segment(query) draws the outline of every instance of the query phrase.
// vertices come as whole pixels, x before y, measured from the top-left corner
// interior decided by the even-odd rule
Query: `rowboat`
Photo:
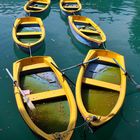
[[[66,16],[73,14],[79,14],[79,13],[82,8],[82,6],[79,0],[60,0],[59,4],[62,14],[64,14]]]
[[[24,90],[26,94],[26,98],[32,102],[34,104],[35,108],[34,110],[30,110],[27,105],[25,101],[21,95],[19,89],[15,86],[14,85],[14,90],[17,106],[23,118],[27,124],[35,133],[44,138],[49,140],[60,139],[69,140],[72,135],[76,122],[77,118],[77,110],[75,100],[71,90],[67,82],[60,71],[56,68],[56,65],[52,58],[48,56],[34,56],[36,57],[25,58],[14,62],[13,67],[13,77],[20,87],[23,92]]]
[[[40,18],[32,17],[24,17],[20,18],[17,18],[15,21],[12,33],[13,39],[15,42],[23,51],[28,52],[30,48],[33,52],[34,51],[39,48],[42,44],[45,37],[45,30],[42,20]]]
[[[89,122],[93,126],[99,126],[105,123],[115,116],[118,112],[122,106],[124,101],[126,89],[126,77],[124,73],[120,67],[119,68],[118,63],[125,71],[124,57],[121,55],[111,51],[98,49],[99,50],[90,50],[87,55],[84,61],[85,62],[97,58],[94,61],[83,66],[81,66],[78,76],[76,84],[76,99],[79,110],[85,120]]]
[[[69,16],[68,17],[69,24],[71,31],[77,40],[84,44],[93,48],[100,48],[98,47],[106,41],[106,37],[104,33],[100,27],[89,18],[84,16],[76,15],[71,16],[73,15]]]
[[[26,12],[27,13],[31,15],[32,15],[45,12],[49,7],[50,5],[50,0],[31,0],[27,1],[27,2],[24,7],[24,9]]]

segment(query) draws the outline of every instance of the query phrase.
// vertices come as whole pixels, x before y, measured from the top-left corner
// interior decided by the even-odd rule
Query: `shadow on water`
[[[21,59],[25,57],[29,57],[31,55],[21,50],[16,43],[13,43],[13,47],[15,54],[17,57],[17,58]],[[45,47],[46,45],[44,41],[42,45],[42,46],[36,50],[36,51],[32,53],[32,56],[43,56],[45,52]]]
[[[93,48],[83,44],[75,38],[71,31],[69,27],[68,28],[67,32],[70,37],[72,43],[76,49],[78,49],[79,52],[85,55],[87,54],[90,49],[94,49]],[[104,49],[105,47],[103,44],[99,46],[99,49]],[[96,49],[97,49],[97,48],[96,47]]]
[[[66,25],[68,25],[68,17],[66,16],[60,11],[60,15],[61,19],[65,22]]]
[[[79,52],[85,55],[87,54],[87,53],[91,48],[83,44],[76,39],[70,30],[69,26],[67,32],[70,37],[72,43],[76,49],[78,49]]]
[[[65,22],[66,25],[68,25],[68,18],[69,14],[68,16],[64,15],[60,10],[60,15],[61,19]],[[80,11],[78,14],[75,15],[81,15]],[[76,14],[72,14],[70,15],[74,15]]]

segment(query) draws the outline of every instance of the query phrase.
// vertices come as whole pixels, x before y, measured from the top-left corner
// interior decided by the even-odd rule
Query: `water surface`
[[[140,6],[140,0],[81,0],[83,8],[81,14],[82,15],[87,16],[97,23],[102,28],[105,33],[107,37],[107,49],[114,51],[121,54],[125,57],[126,67],[130,74],[134,75],[135,80],[140,83],[140,78],[139,74],[140,70]],[[1,32],[0,33],[1,42],[0,40],[0,85],[1,89],[0,96],[0,107],[1,113],[0,118],[0,139],[3,140],[15,139],[18,140],[37,140],[39,139],[30,129],[26,124],[19,113],[16,105],[15,98],[13,92],[12,82],[5,71],[6,66],[12,72],[12,63],[17,60],[29,56],[16,47],[13,41],[11,34],[14,22],[16,18],[25,16],[25,11],[24,13],[23,7],[27,0],[6,0],[4,1],[0,0],[0,22],[1,20],[0,28]],[[59,0],[52,0],[51,8],[48,14],[42,16],[46,31],[46,36],[44,46],[32,55],[50,55],[55,61],[60,68],[64,68],[78,63],[82,61],[85,57],[89,49],[88,47],[81,44],[72,38],[69,32],[69,28],[67,22],[61,15],[59,7]],[[110,121],[105,125],[101,127],[93,134],[90,133],[87,128],[76,129],[72,138],[74,140],[121,140],[127,139],[130,140],[135,140],[140,139],[140,94],[128,79],[127,84],[127,91],[125,101],[122,108],[118,114]],[[77,68],[67,72],[66,73],[75,83],[79,68]],[[78,112],[78,116],[77,126],[83,123],[84,121]]]

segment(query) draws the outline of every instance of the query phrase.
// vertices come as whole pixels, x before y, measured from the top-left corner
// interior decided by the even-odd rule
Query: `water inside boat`
[[[82,85],[82,91],[81,89],[82,93],[81,92],[82,96],[83,103],[87,111],[93,114],[98,115],[105,116],[109,114],[114,107],[117,101],[119,96],[119,92],[103,88],[99,87],[92,86],[86,85]]]
[[[63,8],[69,10],[77,10],[79,7],[80,6],[76,3],[75,3],[66,2],[62,3]]]
[[[17,29],[17,33],[20,32],[41,32],[41,29],[39,24],[21,24],[23,25],[19,25]]]
[[[20,41],[23,43],[29,43],[27,44],[31,43],[34,43],[40,40],[41,36],[39,35],[28,35],[24,36],[19,36],[18,39]]]
[[[97,61],[97,60],[94,62],[89,64],[87,68],[85,73],[85,77],[92,78],[97,79],[95,80],[100,80],[102,81],[111,83],[119,85],[121,84],[121,76],[120,69],[117,65],[109,63],[108,63],[101,61]]]
[[[83,32],[82,30],[82,33],[91,38],[98,40],[102,40],[101,36],[100,35],[100,34],[95,33]]]
[[[90,23],[86,23],[78,22],[79,21],[76,22],[74,21],[75,26],[79,29],[83,29],[96,31],[96,27],[95,29]]]
[[[45,8],[47,4],[43,3],[36,2],[32,2],[29,6],[36,7],[38,7]],[[27,7],[29,8],[31,7]]]
[[[75,26],[84,34],[89,37],[94,39],[101,40],[102,39],[100,35],[94,27],[90,24],[88,23],[87,25],[86,23],[74,22]],[[92,31],[93,31],[93,32],[92,33]],[[97,32],[94,32],[95,31]]]
[[[23,43],[34,43],[38,41],[39,41],[40,37],[41,39],[41,33],[40,34],[40,35],[36,34],[30,34],[32,35],[25,34],[29,32],[35,33],[33,32],[41,32],[41,31],[40,26],[37,24],[22,24],[24,25],[19,25],[17,29],[17,33],[25,33],[23,35],[19,35],[17,36],[18,40],[22,42]]]
[[[34,72],[30,71],[28,71],[21,73],[21,85],[22,89],[29,89],[33,92],[31,93],[37,93],[47,91],[58,89],[62,88],[61,87],[61,86],[57,78],[52,70],[48,69],[42,69],[42,72],[41,70],[39,71]]]
[[[27,106],[27,110],[30,116],[33,121],[38,127],[44,131],[49,134],[66,130],[68,126],[70,117],[70,113],[69,106],[66,96],[62,96],[58,98],[55,98],[57,97],[41,100],[35,101],[33,102],[36,108],[34,111],[31,111]],[[61,87],[61,85],[59,83],[57,78],[52,70],[48,69],[42,69],[44,70],[38,69],[40,70],[35,70],[35,72],[31,71],[28,71],[21,73],[20,78],[21,84],[20,84],[22,89],[29,89],[31,90],[31,94],[47,91],[54,90],[55,93],[55,89],[60,89]]]
[[[98,115],[105,116],[109,114],[114,107],[117,101],[119,96],[119,93],[120,92],[109,89],[102,88],[85,84],[83,84],[82,87],[82,99],[85,107],[88,112]],[[94,63],[90,63],[87,68],[85,73],[84,77],[90,78],[106,82],[115,84],[120,85],[121,83],[120,69],[114,64],[108,63],[101,61],[95,61]]]
[[[28,109],[28,112],[31,118],[36,125],[41,129],[49,134],[57,132],[60,132],[66,130],[68,126],[70,117],[70,112],[68,102],[66,98],[53,98],[55,99],[50,99],[38,102],[34,102],[35,104],[36,109],[34,111],[30,111],[30,109]]]

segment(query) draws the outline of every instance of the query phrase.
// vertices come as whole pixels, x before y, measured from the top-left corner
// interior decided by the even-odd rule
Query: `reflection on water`
[[[79,52],[85,55],[87,54],[87,53],[91,48],[83,44],[76,39],[70,30],[69,26],[67,32],[70,37],[71,41],[76,49],[78,49]]]
[[[135,9],[135,13],[136,13],[133,19],[132,20],[132,21],[129,28],[130,30],[129,34],[130,32],[130,35],[129,42],[132,49],[136,51],[134,52],[140,53],[140,1],[135,1],[135,7],[134,5]]]
[[[132,94],[129,96],[127,96],[125,105],[124,105],[122,110],[121,113],[122,117],[124,122],[128,124],[129,126],[139,128],[140,126],[140,111],[139,104],[140,96],[137,95],[140,93],[136,92],[134,93],[136,94]]]
[[[15,0],[8,1],[6,0],[4,1],[0,1],[0,16],[5,15],[10,15],[8,14],[13,15],[21,14],[24,10],[23,9],[23,7],[25,3],[25,1],[18,1],[18,2]]]
[[[139,48],[140,46],[140,31],[139,33],[140,25],[140,0],[81,0],[83,8],[82,7],[81,15],[89,17],[97,23],[103,29],[107,36],[107,49],[112,50],[124,55],[126,62],[128,72],[133,73],[135,76],[137,82],[139,82],[140,80],[139,72],[140,68],[140,57],[138,53],[140,52]],[[13,93],[12,83],[10,79],[5,71],[6,66],[12,73],[12,68],[13,62],[19,59],[30,56],[26,54],[15,46],[13,48],[13,40],[11,34],[12,29],[13,25],[15,19],[12,17],[22,17],[25,13],[23,7],[27,0],[1,0],[0,3],[1,37],[0,48],[1,53],[0,62],[0,74],[1,96],[0,100],[1,104],[0,108],[1,112],[0,131],[0,140],[18,139],[23,140],[27,139],[34,140],[38,138],[33,135],[28,127],[19,115],[16,105]],[[76,39],[74,43],[72,39],[71,40],[72,35],[67,34],[68,24],[61,19],[60,15],[59,0],[51,0],[51,10],[49,16],[45,17],[43,21],[46,29],[45,45],[36,51],[33,55],[50,55],[56,62],[62,68],[73,64],[73,60],[78,62],[84,59],[89,48],[84,46],[82,47]],[[72,140],[100,140],[107,139],[105,140],[131,139],[135,140],[140,139],[140,120],[139,122],[140,115],[139,111],[140,101],[140,96],[139,92],[135,93],[136,90],[135,87],[129,86],[130,82],[128,80],[127,90],[127,94],[132,95],[130,98],[127,96],[122,111],[123,115],[122,117],[120,113],[104,126],[97,131],[97,133],[91,134],[87,131],[85,131],[86,138],[84,137],[80,137],[84,129],[83,127],[74,131],[74,136],[73,134]],[[71,71],[67,74],[69,74],[70,78],[76,81],[78,71]],[[82,117],[78,117],[77,122],[77,126],[83,123]],[[124,119],[129,122],[135,125],[130,125],[124,121]],[[137,98],[134,96],[137,95]],[[80,112],[78,115],[80,116]],[[135,51],[136,53],[132,52]]]
[[[120,11],[120,7],[124,4],[124,0],[115,1],[113,0],[107,1],[109,0],[93,0],[95,1],[91,0],[84,0],[82,1],[86,4],[83,5],[84,9],[88,10],[86,11],[88,12],[92,11],[90,12],[95,12],[95,9],[99,9],[97,10],[102,13],[107,13],[111,11],[113,11],[115,13],[119,13]]]

